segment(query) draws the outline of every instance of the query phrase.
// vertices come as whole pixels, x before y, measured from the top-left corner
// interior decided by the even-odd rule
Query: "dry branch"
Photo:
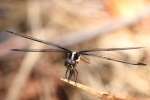
[[[74,81],[69,80],[69,81],[66,79],[61,79],[62,81],[70,85],[75,87],[88,93],[89,94],[90,94],[99,98],[101,99],[99,100],[128,100],[126,99],[120,98],[115,96],[108,92],[102,92],[98,90],[94,89],[82,84],[74,82]]]

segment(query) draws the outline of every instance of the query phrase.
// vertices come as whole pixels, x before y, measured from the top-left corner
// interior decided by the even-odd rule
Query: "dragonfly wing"
[[[18,33],[7,30],[6,32],[19,36],[27,39],[39,42],[47,45],[50,46],[50,45],[58,48],[64,50],[68,52],[71,52],[69,49],[62,47],[53,43],[41,40],[28,35]]]
[[[147,65],[145,64],[140,62],[136,63],[127,62],[122,60],[118,60],[107,57],[93,54],[92,54],[85,53],[80,55],[83,55],[96,57],[107,60],[118,62],[127,64],[132,65]]]
[[[66,51],[54,49],[11,49],[12,51],[25,52],[64,52]]]
[[[139,49],[144,48],[142,47],[127,47],[125,48],[99,48],[88,50],[84,50],[80,51],[80,53],[91,52],[104,51],[113,51],[126,50]]]

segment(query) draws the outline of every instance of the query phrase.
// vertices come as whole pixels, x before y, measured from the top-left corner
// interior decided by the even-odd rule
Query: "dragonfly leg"
[[[65,78],[68,79],[68,75],[67,75],[69,70],[68,66],[67,69],[65,73]]]
[[[76,76],[75,69],[73,69],[73,74],[75,82],[76,82]]]
[[[69,73],[68,80],[70,80],[73,74],[73,70],[69,70]]]
[[[77,82],[78,74],[78,72],[76,68],[74,70],[76,74],[75,77],[75,82]]]

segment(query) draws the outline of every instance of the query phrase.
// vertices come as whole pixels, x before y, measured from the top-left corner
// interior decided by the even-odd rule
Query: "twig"
[[[88,93],[99,98],[103,100],[128,100],[126,99],[119,98],[113,95],[108,92],[102,92],[94,89],[82,84],[74,82],[74,81],[69,80],[69,81],[66,79],[61,78],[62,81],[70,85],[75,87]]]

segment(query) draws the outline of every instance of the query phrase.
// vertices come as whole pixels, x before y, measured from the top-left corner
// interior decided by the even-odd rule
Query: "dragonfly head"
[[[68,53],[67,56],[65,64],[65,66],[73,65],[74,67],[78,61],[79,61],[80,57],[79,53],[75,52],[70,52],[72,53]]]

